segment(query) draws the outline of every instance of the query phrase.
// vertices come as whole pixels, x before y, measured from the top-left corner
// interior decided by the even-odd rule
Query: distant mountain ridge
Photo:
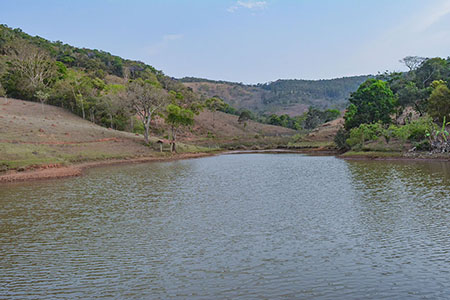
[[[248,109],[263,113],[276,113],[281,114],[285,113],[292,116],[301,114],[311,106],[323,109],[328,108],[344,109],[346,107],[348,98],[352,92],[356,91],[360,84],[372,76],[369,75],[364,75],[332,79],[316,80],[281,79],[276,81],[262,84],[251,85],[222,81],[217,81],[199,78],[187,77],[178,80],[182,82],[188,87],[192,88],[194,92],[198,93],[206,97],[218,96],[231,105],[239,109]]]

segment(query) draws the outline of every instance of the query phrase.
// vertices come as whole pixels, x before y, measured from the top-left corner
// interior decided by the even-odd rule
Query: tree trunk
[[[176,143],[175,145],[176,135],[174,126],[171,127],[172,133],[172,139],[171,148],[171,152],[175,152],[176,154]]]
[[[144,138],[146,144],[149,144],[149,132],[151,117],[149,116],[143,121],[145,129]]]
[[[110,128],[113,128],[113,120],[111,112],[109,115],[110,119]]]
[[[144,123],[145,130],[144,133],[144,140],[146,144],[149,144],[149,127],[147,126],[148,125]]]
[[[85,119],[85,115],[84,104],[82,100],[81,102],[82,114],[82,118]]]

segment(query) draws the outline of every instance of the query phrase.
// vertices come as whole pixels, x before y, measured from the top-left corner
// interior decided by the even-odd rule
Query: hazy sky
[[[450,55],[450,0],[378,0],[374,1],[354,0],[241,0],[194,0],[190,1],[160,0],[129,0],[125,1],[111,0],[52,0],[0,0],[0,22],[11,27],[19,27],[29,34],[42,36],[53,41],[59,40],[76,46],[99,49],[127,58],[143,61],[174,77],[192,76],[212,79],[251,83],[272,81],[280,78],[319,79],[365,74],[375,74],[380,71],[404,69],[398,61],[406,55],[435,56],[446,57]]]

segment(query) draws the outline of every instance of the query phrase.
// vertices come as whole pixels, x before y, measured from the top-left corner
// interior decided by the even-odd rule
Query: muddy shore
[[[34,169],[22,171],[12,170],[0,175],[0,184],[29,181],[74,177],[83,175],[84,171],[91,168],[113,165],[130,164],[171,161],[206,157],[223,154],[242,154],[261,153],[284,154],[292,153],[314,155],[331,155],[344,160],[392,161],[435,161],[450,162],[450,155],[426,155],[422,154],[416,155],[386,156],[374,156],[373,153],[365,155],[341,155],[334,151],[328,150],[320,151],[308,149],[269,149],[265,150],[244,150],[222,151],[207,153],[189,153],[177,154],[170,156],[157,156],[123,159],[117,159],[87,162],[65,166],[56,164],[38,167]]]
[[[37,180],[54,179],[81,176],[85,170],[92,168],[112,165],[129,164],[156,162],[170,161],[206,157],[215,155],[218,153],[184,153],[182,154],[176,154],[171,156],[159,157],[156,156],[152,157],[145,157],[125,159],[117,159],[98,161],[87,162],[65,166],[56,164],[44,166],[30,170],[20,171],[13,170],[0,175],[0,184],[15,182],[33,181]]]

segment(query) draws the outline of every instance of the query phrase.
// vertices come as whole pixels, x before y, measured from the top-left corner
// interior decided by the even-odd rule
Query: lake
[[[240,154],[179,161],[92,169],[86,176],[62,180],[34,182],[0,186],[0,299],[66,298],[181,299],[442,299],[450,296],[450,163],[438,162],[344,161],[334,157],[308,156],[297,154]]]

